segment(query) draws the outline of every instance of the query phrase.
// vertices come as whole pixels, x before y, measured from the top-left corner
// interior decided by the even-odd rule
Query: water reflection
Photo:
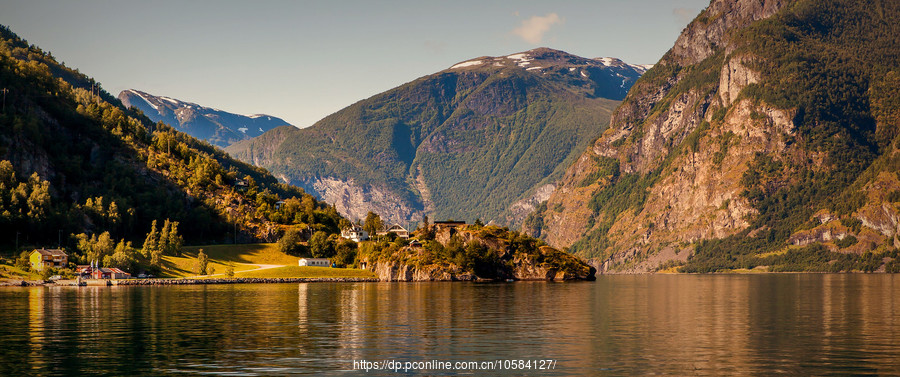
[[[461,283],[381,283],[242,285],[150,287],[0,288],[0,375],[154,375],[211,373],[244,375],[341,374],[353,372],[353,360],[442,361],[476,361],[506,359],[556,359],[553,375],[640,374],[900,374],[900,322],[894,300],[900,292],[900,278],[889,275],[793,275],[661,276],[605,276],[593,283],[558,284],[552,283],[477,284]]]

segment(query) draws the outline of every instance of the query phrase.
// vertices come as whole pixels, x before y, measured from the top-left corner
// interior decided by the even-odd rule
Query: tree
[[[180,224],[176,221],[171,221],[167,218],[160,233],[159,249],[162,249],[164,255],[171,255],[176,256],[180,254],[180,249],[183,244],[183,238],[178,233],[178,226]]]
[[[159,269],[161,267],[161,263],[162,251],[159,249],[155,249],[151,251],[150,260],[150,267],[155,269]]]
[[[301,232],[295,228],[289,228],[285,233],[283,237],[277,242],[278,250],[286,254],[291,255],[298,255],[302,249],[302,245],[300,243],[302,240]]]
[[[419,234],[419,238],[422,240],[433,240],[435,236],[434,230],[430,224],[429,219],[427,215],[423,215],[423,219],[420,233]]]
[[[384,226],[382,221],[379,215],[371,211],[369,211],[366,216],[365,220],[364,229],[370,236],[375,236]]]
[[[41,280],[45,281],[49,281],[50,277],[54,275],[55,272],[53,268],[46,267],[48,268],[44,268],[41,272]]]
[[[112,267],[121,269],[127,271],[132,271],[137,262],[135,255],[136,250],[132,247],[131,242],[126,242],[122,239],[117,245],[114,252],[110,255],[105,256],[103,259],[103,265],[106,267]]]
[[[328,234],[322,231],[318,231],[314,233],[310,239],[309,244],[313,257],[318,258],[328,258],[334,255],[334,242],[329,238]]]
[[[33,173],[29,180],[29,184],[31,187],[31,192],[27,200],[28,214],[28,218],[34,221],[39,221],[44,219],[49,215],[50,209],[50,198],[49,189],[50,183],[47,181],[41,180],[37,173]]]
[[[344,230],[349,228],[353,225],[352,224],[348,219],[341,217],[339,221],[339,229],[343,231]]]
[[[165,251],[166,248],[169,241],[168,238],[170,232],[171,224],[168,218],[164,222],[159,234],[158,249]]]
[[[113,252],[115,245],[108,232],[105,232],[98,236],[95,234],[89,237],[84,233],[76,235],[75,237],[77,241],[77,248],[83,255],[87,263],[99,262],[103,261],[105,256],[109,255]]]
[[[208,257],[203,251],[203,249],[200,249],[198,255],[197,260],[198,258],[198,274],[203,275],[207,275]]]
[[[339,267],[344,267],[352,265],[355,263],[357,255],[357,243],[349,240],[341,238],[337,243],[335,249],[335,255],[331,258],[333,263],[334,263]]]
[[[142,246],[141,252],[146,258],[150,258],[153,251],[159,250],[159,233],[157,230],[157,221],[153,219],[151,226],[150,234],[148,233]]]

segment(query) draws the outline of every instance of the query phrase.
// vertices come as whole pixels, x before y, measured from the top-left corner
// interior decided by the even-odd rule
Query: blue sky
[[[142,1],[82,0],[78,1],[0,0],[0,23],[67,64],[98,80],[110,94],[133,88],[243,114],[264,113],[281,117],[302,128],[352,103],[473,57],[505,55],[543,46],[559,49],[585,57],[617,57],[634,64],[654,64],[671,46],[684,26],[707,4],[709,0],[447,1]]]

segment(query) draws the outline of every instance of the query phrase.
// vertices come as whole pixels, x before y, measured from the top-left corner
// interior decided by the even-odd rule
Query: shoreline
[[[88,286],[148,286],[181,285],[239,284],[258,284],[336,282],[377,282],[400,283],[433,282],[467,282],[484,283],[503,282],[492,280],[433,280],[417,281],[395,280],[382,280],[376,277],[367,278],[363,277],[322,277],[318,278],[218,278],[197,279],[177,278],[127,279],[93,280],[85,280]],[[515,279],[516,282],[540,281],[553,282],[560,282],[597,281],[602,276],[644,275],[689,276],[704,275],[715,276],[730,275],[734,276],[751,275],[809,274],[861,275],[881,275],[890,273],[878,272],[869,273],[861,272],[815,272],[811,271],[789,272],[743,272],[689,273],[655,272],[639,273],[615,273],[597,274],[596,279],[590,280],[570,280],[562,281],[539,279]],[[46,286],[51,287],[77,286],[74,280],[66,280],[55,282],[51,282],[31,280],[11,280],[0,281],[0,287]]]
[[[220,284],[245,284],[262,283],[266,284],[283,283],[328,282],[381,282],[378,278],[349,278],[242,278],[222,279],[218,278],[202,279],[165,278],[155,279],[121,279],[99,280],[85,280],[88,286],[146,286],[169,285],[197,285]],[[53,282],[18,280],[13,280],[0,283],[0,287],[43,286],[77,286],[74,280],[68,280],[57,283]]]

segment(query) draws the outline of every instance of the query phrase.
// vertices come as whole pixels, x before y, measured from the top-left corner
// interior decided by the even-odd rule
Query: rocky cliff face
[[[787,0],[714,0],[679,36],[670,52],[668,62],[684,66],[699,63],[721,50],[735,47],[729,39],[734,31],[745,28],[754,22],[770,17],[791,2]]]
[[[390,189],[371,185],[358,185],[353,179],[343,180],[332,177],[316,177],[303,182],[295,183],[308,191],[317,193],[322,201],[333,204],[341,214],[352,219],[364,219],[369,211],[379,214],[391,214],[385,218],[392,223],[405,224],[405,220],[421,217],[422,206],[418,203],[410,202],[404,198],[396,195]]]
[[[742,217],[753,212],[739,197],[739,181],[749,159],[768,142],[764,128],[775,119],[744,124],[744,118],[754,111],[750,102],[729,113],[726,121],[707,135],[696,135],[688,149],[690,153],[676,154],[684,148],[683,143],[701,124],[712,121],[710,107],[727,108],[744,87],[758,80],[758,74],[743,64],[752,57],[732,54],[725,63],[726,50],[731,49],[726,32],[772,15],[783,5],[783,1],[715,1],[682,32],[675,45],[645,80],[637,82],[627,99],[613,114],[610,127],[566,172],[543,212],[543,235],[551,245],[569,247],[588,233],[615,219],[605,218],[618,214],[597,214],[590,204],[593,197],[611,184],[612,174],[649,174],[671,156],[666,172],[656,173],[668,175],[650,192],[648,205],[644,214],[626,214],[611,232],[617,231],[625,237],[615,243],[617,248],[636,243],[645,247],[655,238],[662,238],[656,244],[689,242],[706,237],[731,234],[748,225]],[[618,171],[606,173],[600,164],[613,160]],[[782,114],[772,113],[783,128],[788,127]],[[636,250],[621,251],[619,259],[635,254]],[[688,86],[685,81],[700,81],[697,76],[704,76],[700,85]],[[686,69],[679,67],[702,63],[707,64]],[[593,257],[595,251],[582,253]],[[724,142],[726,147],[716,148]]]
[[[860,178],[854,164],[843,164],[835,157],[856,149],[860,156],[867,156],[875,140],[852,135],[876,131],[850,131],[880,112],[864,113],[859,120],[844,123],[828,131],[822,126],[833,118],[810,113],[819,103],[807,97],[826,88],[797,90],[792,94],[783,94],[784,88],[811,87],[797,76],[821,73],[826,68],[854,72],[855,66],[844,63],[829,63],[835,50],[847,53],[852,42],[833,38],[823,15],[865,19],[851,2],[831,1],[826,5],[802,1],[713,1],[683,32],[672,49],[635,86],[611,118],[610,128],[570,166],[551,197],[530,218],[532,227],[526,229],[558,247],[571,247],[576,254],[592,260],[600,272],[643,272],[685,263],[710,240],[725,239],[735,245],[753,244],[769,250],[812,244],[828,244],[831,250],[844,252],[870,250],[892,244],[897,231],[897,209],[880,195],[893,191],[895,177]],[[834,200],[842,196],[860,198],[863,194],[835,191],[825,196],[802,187],[830,187],[838,179],[859,179],[855,185],[867,194],[856,211],[840,210],[823,223],[811,216],[815,210],[836,207]],[[845,96],[831,101],[827,111],[838,112],[837,119],[854,117],[854,101],[870,101],[852,85],[868,85],[861,80],[830,89]],[[822,65],[797,68],[784,51],[808,50],[807,60]],[[851,140],[839,149],[820,142],[820,135],[831,132]],[[867,245],[844,249],[833,245],[850,234]],[[855,219],[862,223],[856,232],[837,225]],[[784,209],[806,200],[810,205],[792,212]],[[897,16],[895,7],[879,9],[888,18]],[[817,50],[824,45],[832,46],[827,54]],[[875,58],[860,67],[877,64]],[[894,60],[885,69],[897,69]],[[885,125],[897,119],[886,116]],[[877,129],[897,127],[878,124]]]

